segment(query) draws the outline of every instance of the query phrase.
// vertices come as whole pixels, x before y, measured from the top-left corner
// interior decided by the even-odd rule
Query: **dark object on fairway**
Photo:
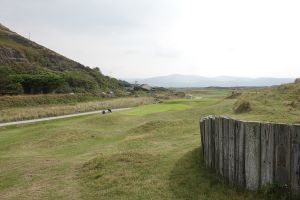
[[[102,114],[105,114],[106,113],[104,109],[102,112]]]
[[[112,113],[112,110],[110,109],[107,110],[109,111],[107,112]]]

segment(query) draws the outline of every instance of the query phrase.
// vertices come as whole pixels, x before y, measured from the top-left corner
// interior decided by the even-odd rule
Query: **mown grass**
[[[234,114],[232,109],[236,99],[225,99],[224,92],[218,95],[206,96],[205,98],[193,100],[176,100],[166,101],[160,104],[141,106],[125,112],[106,115],[94,115],[37,123],[37,124],[6,127],[0,129],[0,199],[219,199],[223,200],[236,199],[266,199],[264,195],[256,192],[249,192],[227,185],[222,178],[204,166],[202,162],[199,131],[199,118],[211,114],[225,114],[238,117],[242,115]],[[249,117],[263,116],[258,112],[251,112]],[[281,114],[275,119],[280,120]]]
[[[152,105],[148,105],[124,112],[124,114],[132,115],[141,116],[154,113],[161,112],[176,111],[185,110],[189,108],[191,108],[191,106],[185,104],[178,102],[180,103],[174,102],[176,103],[170,103],[166,102],[168,103]]]

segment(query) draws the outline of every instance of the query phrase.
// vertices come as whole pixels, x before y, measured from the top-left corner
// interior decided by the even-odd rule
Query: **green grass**
[[[195,100],[174,100],[166,101],[160,104],[140,106],[129,111],[104,115],[93,115],[45,122],[29,125],[12,126],[0,129],[0,199],[156,199],[219,199],[223,200],[236,199],[266,199],[261,193],[246,191],[229,186],[220,177],[210,170],[204,167],[201,156],[199,129],[199,118],[211,114],[227,114],[235,117],[254,118],[263,118],[264,114],[256,111],[240,115],[234,114],[232,109],[236,99],[225,99],[226,94],[222,93]],[[277,114],[273,118],[280,120],[281,115]]]
[[[124,112],[123,114],[139,116],[148,115],[148,114],[164,112],[172,111],[176,111],[185,110],[191,108],[191,106],[189,105],[187,105],[181,102],[173,101],[167,101],[167,102],[163,104],[149,105],[148,105],[134,109]]]

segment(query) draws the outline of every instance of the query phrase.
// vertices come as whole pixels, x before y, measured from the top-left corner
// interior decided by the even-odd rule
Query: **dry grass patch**
[[[55,105],[39,106],[33,107],[15,108],[11,108],[0,110],[0,122],[17,121],[22,120],[35,119],[39,118],[56,116],[63,115],[93,111],[110,108],[114,109],[117,108],[132,107],[142,105],[154,103],[154,99],[149,97],[139,97],[137,98],[122,98],[114,99],[103,101],[96,101],[80,103],[65,105]]]

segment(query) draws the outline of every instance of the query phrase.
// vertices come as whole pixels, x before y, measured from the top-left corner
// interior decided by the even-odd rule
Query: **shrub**
[[[19,80],[23,87],[25,93],[30,94],[49,93],[53,92],[62,85],[64,81],[62,77],[59,75],[52,73],[43,73],[41,74],[24,74],[16,75],[16,79]]]
[[[73,90],[73,92],[86,92],[95,93],[95,92],[100,90],[99,86],[94,77],[90,76],[86,74],[81,73],[77,71],[69,71],[65,73],[64,74],[64,78],[69,85]]]
[[[16,80],[15,80],[13,76],[11,76],[12,71],[7,67],[3,66],[1,66],[0,69],[0,95],[7,95],[19,94],[23,93],[23,89],[20,83]]]

